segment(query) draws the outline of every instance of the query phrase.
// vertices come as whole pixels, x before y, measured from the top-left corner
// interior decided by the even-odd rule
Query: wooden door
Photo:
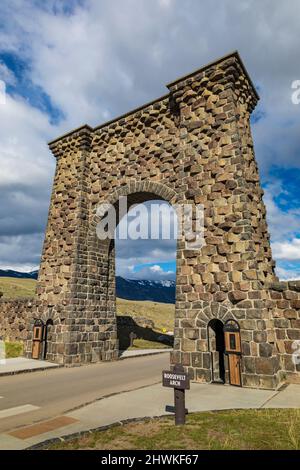
[[[237,386],[241,386],[241,380],[240,359],[240,355],[234,354],[228,354],[229,370],[229,376],[230,384],[233,385]]]
[[[40,357],[41,347],[43,339],[43,324],[40,322],[36,322],[33,329],[33,334],[32,353],[32,359],[39,359]]]
[[[231,385],[242,386],[241,375],[241,359],[242,351],[241,344],[240,329],[238,324],[235,320],[231,319],[226,322],[224,326],[225,348],[225,352],[228,357],[229,373],[229,381]]]
[[[39,359],[40,353],[40,348],[41,342],[39,341],[33,341],[32,350],[32,359]]]

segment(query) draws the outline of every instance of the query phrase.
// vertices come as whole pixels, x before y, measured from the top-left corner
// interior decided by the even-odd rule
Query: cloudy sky
[[[0,78],[6,85],[6,100],[0,95],[0,267],[27,270],[38,266],[46,220],[55,162],[48,149],[46,143],[60,134],[84,123],[97,125],[167,92],[165,84],[233,50],[238,49],[259,92],[261,99],[253,117],[253,132],[258,163],[264,188],[274,256],[277,262],[277,272],[282,279],[300,277],[300,105],[292,102],[292,82],[300,79],[299,38],[300,1],[296,0],[285,2],[276,0],[54,0],[0,0]],[[174,241],[153,241],[118,246],[118,273],[131,277],[172,278],[174,271]]]

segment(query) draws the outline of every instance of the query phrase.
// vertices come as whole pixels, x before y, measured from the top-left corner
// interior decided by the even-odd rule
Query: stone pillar
[[[275,279],[262,196],[250,129],[250,115],[258,100],[258,96],[237,53],[211,64],[197,72],[168,86],[179,110],[184,173],[182,181],[186,189],[186,201],[203,204],[205,209],[205,246],[199,251],[186,251],[178,270],[177,284],[179,292],[176,305],[178,324],[173,362],[181,360],[189,371],[191,378],[200,381],[211,381],[211,358],[208,349],[207,326],[210,319],[217,318],[224,322],[231,317],[240,323],[243,350],[242,373],[243,385],[267,388],[276,388],[279,365],[274,345],[268,341],[268,329],[270,325],[270,314],[265,303],[267,297],[264,283]]]
[[[39,305],[36,317],[48,317],[55,316],[51,345],[49,345],[50,357],[54,361],[66,364],[84,363],[103,359],[105,344],[102,333],[104,320],[99,318],[99,305],[95,306],[90,294],[91,286],[88,267],[89,263],[88,241],[89,205],[89,189],[87,182],[89,171],[87,160],[89,154],[92,135],[91,130],[87,125],[51,143],[50,147],[57,161],[49,214],[37,287],[37,294]],[[30,355],[30,344],[28,344],[28,355]]]

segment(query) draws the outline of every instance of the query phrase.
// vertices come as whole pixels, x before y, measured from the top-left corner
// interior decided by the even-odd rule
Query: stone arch
[[[27,327],[30,332],[33,328],[35,321],[40,320],[45,324],[49,321],[52,321],[54,326],[58,325],[61,323],[61,319],[59,315],[59,312],[53,307],[49,307],[49,306],[46,308],[43,306],[38,305],[35,314],[31,317],[29,318]]]
[[[180,192],[176,191],[165,184],[159,182],[130,180],[126,185],[122,185],[111,193],[107,195],[105,201],[99,197],[99,202],[95,207],[91,215],[92,219],[89,225],[87,246],[88,268],[87,274],[89,285],[89,293],[91,313],[87,314],[97,321],[97,314],[101,323],[99,330],[99,339],[101,336],[101,350],[98,351],[98,359],[103,360],[109,360],[118,358],[116,311],[115,280],[115,253],[114,238],[106,240],[100,240],[97,236],[97,225],[108,211],[105,207],[99,211],[99,205],[102,203],[107,203],[116,207],[121,196],[128,196],[127,212],[133,204],[137,204],[145,202],[149,200],[158,200],[165,201],[172,206],[179,202]],[[180,255],[182,248],[177,241],[177,259]],[[117,219],[117,226],[120,221]]]
[[[205,329],[210,319],[217,318],[223,321],[234,316],[231,312],[241,315],[241,330],[245,331],[244,354],[248,359],[244,374],[247,385],[276,386],[278,366],[276,356],[265,357],[269,350],[268,315],[263,307],[268,296],[264,283],[276,281],[265,216],[265,212],[253,149],[250,125],[250,115],[256,104],[258,97],[237,53],[233,53],[210,64],[191,74],[168,85],[169,94],[96,128],[85,125],[51,142],[50,147],[57,160],[56,169],[38,284],[38,300],[46,311],[49,304],[54,305],[61,317],[53,347],[53,359],[66,364],[88,363],[94,360],[108,360],[116,358],[116,341],[113,311],[109,307],[113,295],[108,286],[113,266],[109,267],[108,243],[100,243],[95,230],[97,224],[96,207],[102,202],[116,203],[122,195],[154,195],[171,203],[202,204],[205,211],[206,246],[200,249],[187,250],[183,240],[178,244],[181,257],[177,267],[175,343],[176,347],[171,358],[172,365],[181,361],[195,379],[201,381],[209,381]],[[206,90],[215,89],[214,101]],[[236,134],[237,127],[244,129],[243,136]],[[267,378],[265,372],[269,368],[275,372]],[[256,343],[258,348],[254,355],[251,343]]]
[[[56,309],[52,307],[48,307],[47,309],[44,309],[39,317],[44,323],[45,325],[48,321],[52,321],[54,326],[55,325],[60,324],[60,318],[59,313]]]
[[[94,229],[105,213],[105,209],[103,213],[99,212],[99,204],[104,203],[104,202],[113,205],[117,205],[121,196],[129,196],[133,197],[132,204],[137,203],[142,203],[149,199],[151,195],[154,199],[167,201],[171,206],[179,202],[179,196],[177,192],[165,184],[151,181],[140,181],[132,180],[127,184],[121,186],[115,190],[107,197],[105,201],[100,198],[99,203],[94,207],[93,218],[91,225],[92,229]],[[143,199],[143,195],[148,196]]]
[[[161,199],[173,204],[177,201],[178,195],[173,189],[162,183],[155,182],[151,181],[141,181],[131,180],[127,185],[121,186],[116,190],[109,196],[108,200],[111,204],[115,204],[120,197],[121,196],[127,196],[131,194],[140,193],[146,193],[156,195],[157,199]]]
[[[216,319],[222,321],[224,324],[228,319],[232,318],[235,320],[237,320],[230,307],[224,304],[216,302],[211,302],[209,305],[204,307],[198,314],[196,318],[196,322],[197,326],[204,326],[212,320]]]

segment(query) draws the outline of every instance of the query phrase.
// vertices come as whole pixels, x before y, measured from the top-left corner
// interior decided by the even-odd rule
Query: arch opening
[[[49,351],[49,345],[51,344],[52,338],[51,336],[54,323],[52,319],[48,319],[45,324],[44,326],[43,337],[44,346],[43,351],[43,359],[45,360],[47,359],[47,355]]]
[[[117,334],[120,352],[130,349],[149,349],[172,348],[174,339],[177,238],[177,221],[176,214],[170,203],[162,197],[151,192],[139,192],[127,195],[127,212],[118,219],[114,239],[110,241],[108,254],[107,305],[107,311],[115,315],[117,320]],[[119,200],[115,204],[118,213]],[[140,221],[136,223],[139,215]]]
[[[215,383],[225,383],[226,379],[225,354],[224,326],[224,323],[218,319],[213,319],[209,321],[207,329],[208,329],[208,342],[209,350],[211,357],[211,381]]]

